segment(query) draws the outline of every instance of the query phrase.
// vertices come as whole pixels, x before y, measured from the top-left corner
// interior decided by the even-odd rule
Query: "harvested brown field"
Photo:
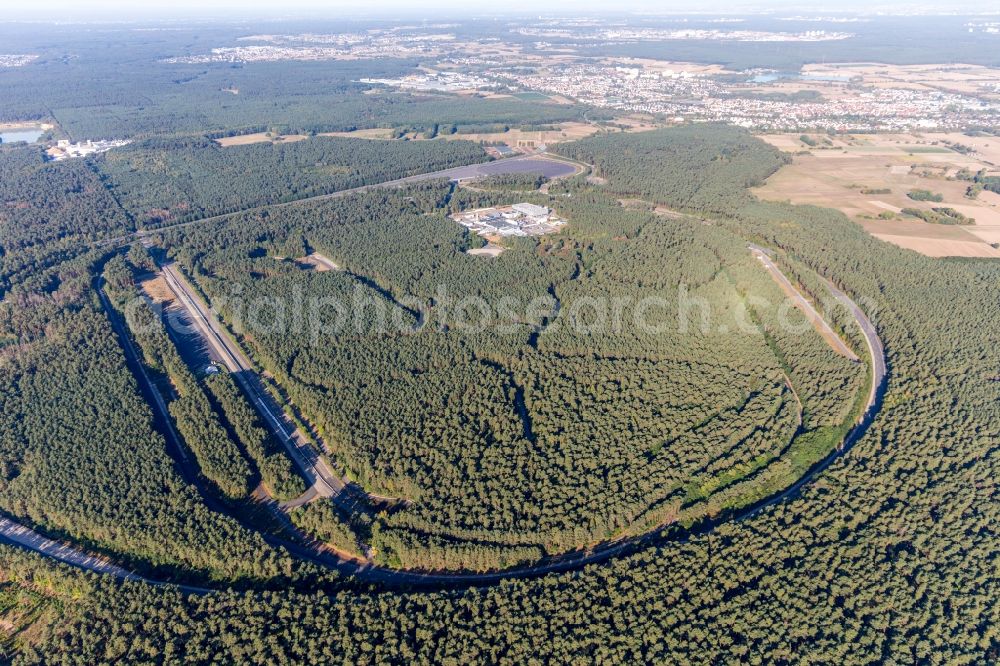
[[[882,235],[903,236],[917,238],[924,238],[932,240],[974,242],[975,238],[970,237],[969,228],[961,226],[932,224],[913,219],[880,220],[876,219],[859,219],[859,223],[865,230],[874,235]]]
[[[969,147],[975,150],[972,156],[992,167],[1000,169],[1000,137],[986,136],[973,137],[957,132],[952,133],[930,133],[922,135],[928,140],[935,141],[947,141]]]
[[[151,301],[158,304],[172,304],[175,300],[174,292],[170,289],[163,277],[158,275],[139,281],[140,288]]]
[[[369,129],[363,129],[341,132],[328,132],[318,134],[321,136],[344,137],[353,138],[379,139],[391,139],[394,130],[386,128],[371,128]]]
[[[271,136],[265,132],[259,132],[259,133],[240,135],[216,139],[216,143],[224,147],[236,146],[267,142],[276,143],[288,143],[303,140],[309,138],[305,135],[300,134]]]
[[[764,140],[793,155],[793,162],[780,170],[754,191],[761,199],[836,208],[856,220],[877,237],[931,256],[998,256],[990,244],[1000,241],[1000,196],[985,190],[974,201],[965,195],[970,182],[954,177],[962,167],[974,172],[984,168],[989,172],[993,169],[978,153],[966,154],[953,149],[955,143],[971,145],[958,139],[973,139],[962,135],[889,133],[870,135],[808,135],[816,146],[803,142],[800,132],[760,136]],[[976,225],[956,226],[930,224],[901,213],[906,208],[929,211],[936,207],[950,208],[975,220]],[[916,188],[942,195],[943,202],[915,201],[907,194]],[[984,151],[993,147],[984,139],[980,144]]]
[[[968,232],[986,243],[993,245],[1000,245],[1000,226],[994,225],[977,225],[965,228]]]
[[[929,257],[961,257],[1000,258],[1000,251],[983,242],[933,239],[908,236],[900,236],[885,234],[873,234],[875,237],[903,248],[913,250]]]

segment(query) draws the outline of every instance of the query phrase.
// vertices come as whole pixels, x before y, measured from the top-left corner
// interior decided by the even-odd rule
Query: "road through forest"
[[[124,244],[171,229],[220,220],[252,211],[293,206],[304,203],[335,199],[376,189],[403,187],[407,185],[437,179],[447,179],[455,182],[492,175],[539,172],[550,178],[561,178],[579,173],[591,166],[565,158],[545,153],[533,153],[525,155],[413,175],[388,181],[304,197],[285,202],[262,204],[235,211],[213,215],[145,230],[139,230],[129,234],[97,242],[97,246],[117,245]]]
[[[867,429],[880,407],[887,374],[884,350],[874,325],[851,298],[831,284],[831,293],[849,308],[865,338],[869,353],[872,381],[864,414],[840,446],[812,467],[810,471],[784,490],[724,517],[705,520],[688,530],[675,526],[669,526],[640,535],[602,544],[590,549],[549,557],[532,564],[499,571],[483,573],[427,573],[393,569],[341,558],[331,553],[301,545],[282,542],[275,545],[283,546],[294,556],[334,569],[347,576],[392,587],[411,588],[443,588],[491,585],[506,579],[536,577],[550,573],[574,570],[589,564],[598,564],[653,544],[687,540],[693,535],[707,533],[728,522],[744,520],[767,507],[797,495],[803,487],[853,446]],[[16,544],[78,567],[127,579],[139,579],[139,576],[69,546],[50,547],[46,538],[6,519],[0,526],[0,539]],[[211,317],[206,317],[208,329],[213,331],[223,358],[228,357],[240,376],[256,376],[247,358],[235,353],[234,344],[222,331],[213,329]],[[181,294],[187,294],[190,306],[199,311],[199,302],[182,281],[174,283]],[[163,272],[177,280],[176,269],[168,265]]]

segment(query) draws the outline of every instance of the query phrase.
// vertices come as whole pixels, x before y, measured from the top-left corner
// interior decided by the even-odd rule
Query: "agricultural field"
[[[291,143],[309,138],[305,135],[299,134],[284,135],[280,134],[275,135],[269,132],[256,132],[258,133],[244,134],[220,138],[215,140],[221,147],[240,146],[261,143]]]
[[[999,137],[972,137],[957,133],[840,135],[790,133],[760,136],[763,140],[792,155],[792,162],[770,177],[765,184],[752,190],[762,199],[836,208],[854,219],[876,237],[930,256],[1000,257],[1000,251],[992,245],[1000,242],[1000,194],[987,190],[981,190],[974,199],[966,195],[972,182],[962,178],[982,171],[989,176],[1000,172],[995,165],[1000,142]],[[973,220],[973,224],[933,224],[906,213],[904,209],[934,212],[934,208],[951,210]],[[941,201],[915,201],[911,194],[922,189],[940,197]]]
[[[391,139],[393,134],[393,130],[388,128],[367,128],[348,131],[338,132],[324,132],[319,134],[322,136],[343,137],[369,139]]]
[[[818,79],[829,79],[852,80],[862,85],[876,87],[906,88],[914,90],[935,90],[975,95],[995,100],[1000,99],[997,88],[1000,83],[1000,68],[965,64],[936,64],[904,65],[880,63],[812,63],[803,66],[802,71],[806,76]]]
[[[1000,278],[1000,19],[952,16],[613,15],[573,16],[431,16],[258,21],[233,10],[230,21],[131,22],[56,22],[51,7],[23,5],[48,19],[0,23],[0,123],[47,130],[27,143],[0,131],[0,664],[780,664],[1000,664],[999,354],[996,324]],[[109,150],[58,161],[46,158],[61,139]]]

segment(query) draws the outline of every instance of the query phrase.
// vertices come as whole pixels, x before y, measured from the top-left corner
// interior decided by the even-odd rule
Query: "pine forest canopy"
[[[0,25],[13,54],[40,44],[36,79],[19,66],[0,67],[1,121],[53,121],[49,139],[122,138],[131,143],[82,158],[51,162],[41,144],[0,144],[0,531],[0,663],[995,663],[1000,658],[996,425],[1000,420],[999,263],[985,259],[932,259],[880,241],[836,210],[758,200],[751,192],[791,159],[744,129],[716,123],[685,123],[649,131],[615,131],[601,111],[558,100],[369,86],[360,79],[404,77],[429,66],[418,50],[394,57],[287,62],[162,62],[236,36],[236,28],[77,32],[51,27],[49,41]],[[590,127],[589,137],[564,137],[545,151],[579,169],[574,176],[500,175],[463,185],[441,178],[377,188],[385,182],[490,160],[485,131],[556,132],[569,121]],[[549,235],[477,237],[451,218],[456,212],[527,202],[550,208],[568,224]],[[837,43],[675,43],[673,56],[703,57],[709,46],[730,66],[777,66],[850,51]],[[132,581],[96,573],[7,542],[17,525],[136,573]],[[161,275],[167,265],[218,318],[222,337],[253,366],[235,370],[202,329],[172,320],[192,308]],[[873,321],[890,370],[867,415],[876,353],[852,312],[836,304],[840,289]],[[893,32],[878,46],[879,19],[855,26],[857,53],[875,57],[898,46],[898,62],[922,59]],[[455,30],[544,54],[543,36],[457,19]],[[597,41],[582,45],[585,58],[663,56],[662,45]],[[790,303],[778,273],[818,308],[834,339]],[[985,32],[941,47],[991,65]],[[270,131],[299,139],[222,146],[218,138]],[[324,465],[350,485],[330,497],[312,475]],[[588,552],[611,553],[586,567],[572,559]],[[747,19],[747,31],[774,25],[770,17]],[[981,173],[974,180],[987,195],[996,175]],[[767,250],[773,273],[749,248]],[[909,34],[929,34],[915,17]]]

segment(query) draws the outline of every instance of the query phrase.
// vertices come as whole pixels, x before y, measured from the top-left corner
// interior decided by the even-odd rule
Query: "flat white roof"
[[[520,213],[531,216],[542,216],[550,214],[549,208],[529,203],[520,203],[512,206],[512,209]]]

